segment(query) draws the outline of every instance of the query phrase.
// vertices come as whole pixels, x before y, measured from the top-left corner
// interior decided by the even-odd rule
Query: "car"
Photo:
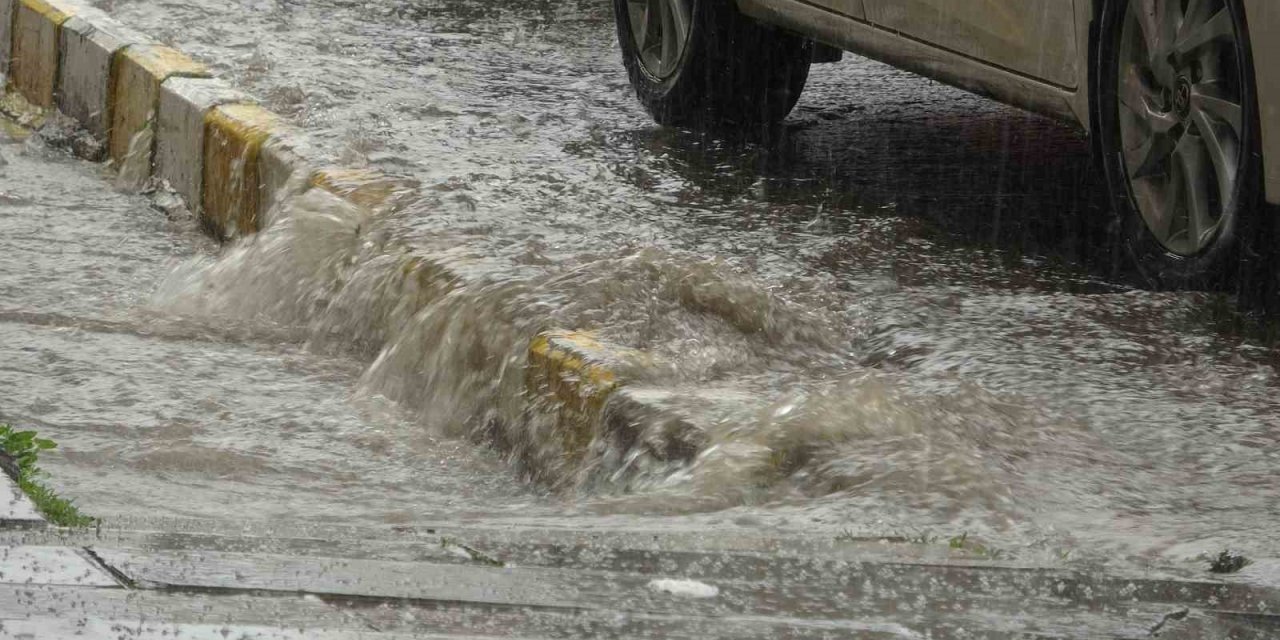
[[[1271,206],[1280,203],[1280,66],[1280,3],[1273,0],[614,0],[618,37],[629,78],[641,103],[660,124],[714,130],[768,126],[782,121],[794,107],[806,83],[811,63],[836,59],[848,51],[1081,126],[1090,134],[1097,164],[1105,175],[1119,232],[1140,271],[1157,287],[1193,287],[1220,284],[1268,250]]]

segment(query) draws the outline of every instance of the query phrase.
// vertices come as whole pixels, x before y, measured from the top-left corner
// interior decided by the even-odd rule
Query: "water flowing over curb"
[[[459,292],[497,286],[471,276],[463,267],[370,237],[377,219],[416,197],[417,183],[372,171],[344,169],[313,152],[304,135],[180,51],[162,45],[108,17],[103,11],[72,0],[0,0],[0,78],[12,102],[29,112],[59,111],[77,121],[95,142],[76,149],[90,160],[110,159],[119,170],[118,186],[137,189],[154,179],[176,192],[214,238],[234,244],[226,251],[272,254],[291,263],[294,292],[270,291],[276,307],[250,311],[296,322],[324,306],[325,320],[312,323],[311,341],[364,339],[366,349],[380,354],[365,378],[366,390],[420,407],[430,397],[438,411],[444,394],[431,385],[462,393],[440,378],[439,333],[409,335],[434,321],[429,306],[454,299],[483,313],[485,301]],[[649,401],[663,395],[628,389],[633,374],[653,359],[582,333],[543,326],[541,319],[495,314],[475,318],[487,326],[466,328],[471,340],[482,334],[489,360],[478,375],[494,375],[489,394],[466,388],[469,408],[468,431],[506,448],[535,477],[556,485],[580,485],[641,467],[641,457],[666,470],[692,462],[705,439],[686,415]],[[436,368],[411,377],[413,389],[382,374],[391,366],[422,368],[431,357]],[[219,295],[205,285],[203,305],[217,311],[243,304]],[[361,260],[362,244],[376,242],[380,255]],[[262,280],[261,274],[236,273],[240,281]],[[336,289],[329,276],[344,273]]]

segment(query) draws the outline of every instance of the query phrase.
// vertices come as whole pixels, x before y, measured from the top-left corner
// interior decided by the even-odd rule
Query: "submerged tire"
[[[1217,287],[1253,264],[1261,233],[1259,129],[1255,79],[1247,28],[1240,0],[1108,0],[1103,8],[1093,71],[1095,122],[1102,167],[1106,173],[1115,212],[1128,251],[1147,280],[1160,288]]]
[[[614,0],[616,23],[625,66],[639,100],[659,124],[704,129],[769,125],[784,120],[796,103],[807,80],[812,57],[811,43],[807,39],[757,22],[740,13],[732,0]]]

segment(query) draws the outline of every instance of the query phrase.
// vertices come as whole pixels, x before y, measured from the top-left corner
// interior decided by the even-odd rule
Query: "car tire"
[[[776,124],[785,118],[794,107],[806,83],[813,53],[808,39],[754,21],[738,11],[733,0],[614,0],[618,37],[629,78],[641,103],[657,122],[664,125],[707,130]]]
[[[1101,13],[1092,74],[1094,128],[1119,230],[1128,251],[1146,281],[1159,289],[1217,288],[1255,263],[1261,230],[1259,125],[1254,74],[1247,27],[1239,0],[1204,0],[1197,2],[1142,0],[1106,0]]]

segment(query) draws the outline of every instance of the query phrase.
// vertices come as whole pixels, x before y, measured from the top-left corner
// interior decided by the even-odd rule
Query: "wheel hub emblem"
[[[1189,115],[1191,108],[1191,83],[1185,78],[1180,78],[1174,92],[1174,109],[1180,118],[1185,118]]]

